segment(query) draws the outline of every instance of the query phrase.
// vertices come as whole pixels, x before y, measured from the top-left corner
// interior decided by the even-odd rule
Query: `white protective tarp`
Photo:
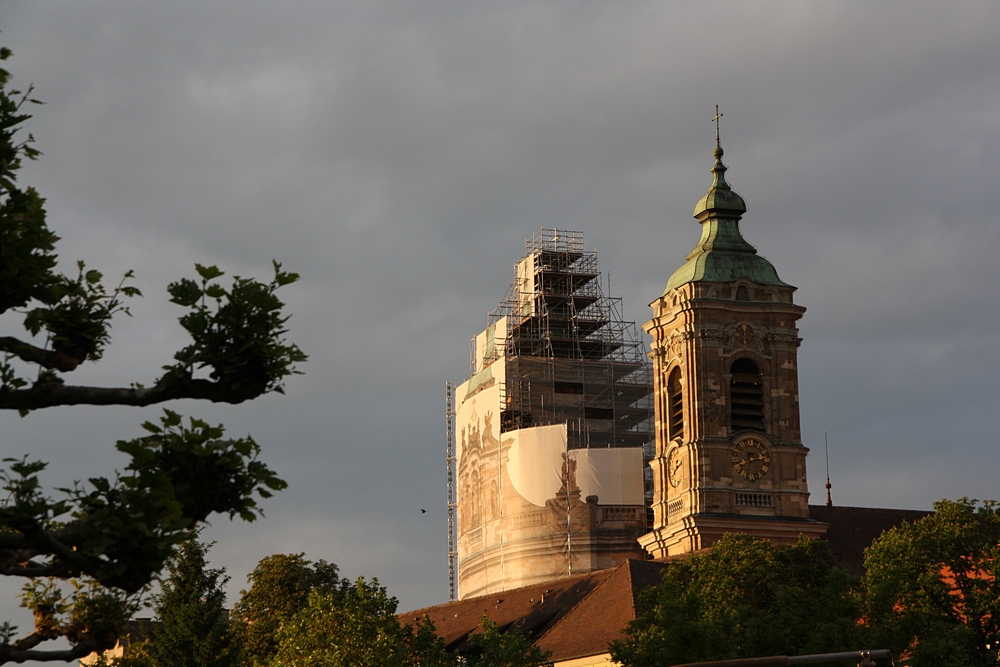
[[[514,488],[526,501],[543,508],[546,500],[554,498],[562,485],[563,471],[565,464],[563,455],[566,451],[567,431],[565,424],[520,429],[504,434],[504,440],[513,435],[511,447],[508,452],[508,476]]]
[[[566,465],[567,437],[566,426],[563,424],[522,429],[504,435],[505,442],[509,437],[513,440],[507,456],[508,476],[515,490],[527,501],[539,507],[545,506],[545,501],[554,498],[562,486]],[[637,447],[624,448],[580,449],[569,450],[570,459],[575,463],[575,480],[583,499],[589,496],[597,496],[601,505],[644,505],[642,448]]]
[[[576,462],[576,478],[583,500],[590,496],[598,496],[599,505],[644,505],[642,447],[629,447],[625,448],[576,449],[570,450],[570,458]]]

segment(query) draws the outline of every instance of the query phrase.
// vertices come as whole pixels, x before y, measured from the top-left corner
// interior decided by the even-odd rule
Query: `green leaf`
[[[227,294],[225,290],[221,286],[213,284],[208,286],[205,290],[205,295],[211,298],[216,299],[220,299],[226,296]]]
[[[222,276],[224,273],[215,266],[204,266],[200,264],[195,264],[196,271],[203,280],[208,281]]]
[[[168,285],[168,292],[171,296],[171,302],[175,303],[182,306],[194,306],[202,297],[203,292],[200,286],[194,281],[185,278],[177,282]]]
[[[145,421],[147,422],[143,422],[141,426],[143,429],[152,433],[162,433],[162,429],[160,427],[149,421]]]

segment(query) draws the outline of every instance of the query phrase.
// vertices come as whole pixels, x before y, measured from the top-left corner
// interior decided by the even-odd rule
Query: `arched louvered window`
[[[669,437],[672,439],[682,437],[684,432],[682,389],[680,368],[675,368],[671,373],[668,380],[667,391],[668,398],[667,405]]]
[[[735,361],[731,367],[730,399],[731,411],[731,424],[734,431],[749,429],[765,432],[764,419],[764,397],[762,377],[758,368],[754,362],[746,358],[742,358]]]

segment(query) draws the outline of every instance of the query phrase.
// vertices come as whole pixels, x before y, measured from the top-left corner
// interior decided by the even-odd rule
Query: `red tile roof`
[[[635,610],[638,595],[644,589],[659,583],[666,564],[662,562],[629,560],[613,570],[611,575],[592,592],[535,641],[536,645],[547,651],[551,651],[554,658],[561,660],[606,653],[610,641],[624,639],[625,625],[636,618]]]
[[[468,636],[478,631],[482,615],[497,623],[501,630],[516,627],[533,637],[536,645],[552,653],[551,659],[557,661],[605,653],[610,641],[623,638],[625,625],[635,618],[636,601],[641,591],[659,582],[667,562],[629,560],[615,568],[415,610],[398,615],[400,622],[412,624],[426,614],[434,622],[437,633],[444,639],[449,650],[463,653],[469,649]],[[826,537],[839,563],[858,576],[862,571],[864,549],[884,531],[905,521],[912,522],[932,513],[928,511],[873,508],[810,506],[810,518],[830,524]]]
[[[503,630],[513,626],[535,638],[541,636],[603,582],[613,574],[614,570],[603,570],[540,584],[513,589],[489,595],[465,599],[403,613],[396,616],[403,623],[413,624],[425,615],[433,621],[438,635],[444,639],[449,650],[463,652],[471,648],[466,638],[479,630],[481,617],[485,616],[494,622]]]

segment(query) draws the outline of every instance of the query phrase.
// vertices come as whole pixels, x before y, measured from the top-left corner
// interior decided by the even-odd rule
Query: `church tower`
[[[648,530],[644,462],[652,440],[650,368],[634,323],[624,320],[620,299],[603,294],[595,251],[585,251],[582,233],[544,228],[526,241],[524,257],[515,264],[515,276],[503,302],[491,313],[487,329],[472,340],[470,377],[455,389],[455,511],[454,552],[460,599],[482,595],[608,568],[645,555],[636,540]]]
[[[781,281],[772,265],[743,238],[738,223],[747,209],[744,199],[727,185],[718,134],[712,185],[693,210],[703,229],[698,244],[686,257],[687,261],[671,275],[661,296],[651,304],[654,317],[642,327],[652,336],[655,408],[655,456],[651,463],[654,487],[653,530],[640,538],[640,544],[655,558],[708,548],[726,532],[748,533],[781,544],[795,543],[801,533],[814,538],[824,534],[827,525],[809,519],[806,467],[807,448],[801,443],[797,376],[798,320],[806,309],[793,303],[794,287]]]

